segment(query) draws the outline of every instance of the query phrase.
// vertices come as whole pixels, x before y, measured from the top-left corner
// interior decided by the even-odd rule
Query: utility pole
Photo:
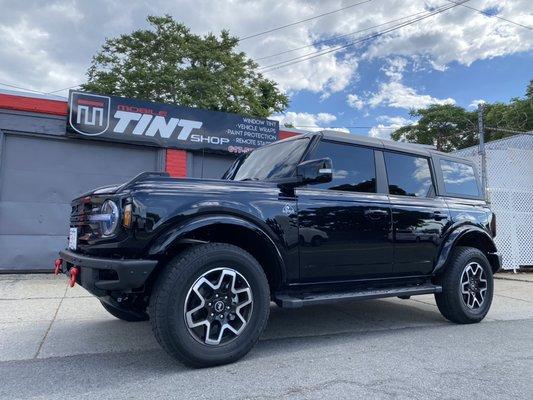
[[[479,138],[479,153],[481,157],[481,168],[482,188],[484,199],[488,202],[487,189],[487,183],[486,160],[485,142],[484,131],[483,108],[483,104],[479,102],[478,107],[478,116]]]

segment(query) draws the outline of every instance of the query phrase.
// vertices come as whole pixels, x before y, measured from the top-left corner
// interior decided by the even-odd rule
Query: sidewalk
[[[160,349],[152,334],[149,322],[129,323],[114,318],[104,310],[99,301],[79,286],[68,288],[64,275],[56,277],[51,275],[0,275],[0,361],[59,357],[80,354],[110,353],[154,349]],[[270,321],[262,339],[275,339],[336,334],[344,332],[363,332],[382,331],[429,326],[446,326],[450,324],[439,315],[432,295],[414,297],[409,300],[391,299],[347,303],[330,306],[307,307],[296,310],[287,310],[272,306]],[[499,279],[495,281],[496,291],[492,307],[485,321],[501,321],[533,318],[533,282]]]

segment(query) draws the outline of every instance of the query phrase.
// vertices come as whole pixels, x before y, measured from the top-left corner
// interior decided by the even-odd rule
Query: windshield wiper
[[[257,178],[253,177],[255,178],[245,178],[240,180],[238,180],[242,182],[243,181],[258,181],[261,179]]]

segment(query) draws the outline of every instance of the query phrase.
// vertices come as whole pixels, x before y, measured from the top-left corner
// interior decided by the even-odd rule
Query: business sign
[[[203,149],[242,153],[278,140],[279,126],[278,121],[243,116],[230,113],[218,112],[195,108],[148,102],[114,96],[108,96],[76,91],[69,92],[67,133],[72,135],[135,143],[144,143],[162,147],[198,150]]]

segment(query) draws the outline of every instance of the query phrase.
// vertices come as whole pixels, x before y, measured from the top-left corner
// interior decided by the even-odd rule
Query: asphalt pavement
[[[65,279],[35,275],[0,275],[0,399],[95,399],[169,398],[178,399],[419,399],[434,398],[489,399],[533,398],[533,281],[529,278],[513,280],[514,275],[506,274],[495,281],[496,292],[491,312],[481,324],[456,326],[440,317],[432,296],[418,296],[409,300],[391,299],[367,301],[285,310],[272,306],[268,328],[259,342],[245,358],[231,365],[197,370],[187,368],[166,355],[154,340],[148,322],[127,323],[110,316],[97,301],[80,287],[67,288]]]

